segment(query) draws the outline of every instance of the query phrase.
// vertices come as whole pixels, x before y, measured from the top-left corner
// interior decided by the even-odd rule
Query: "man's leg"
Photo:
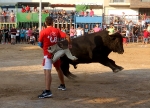
[[[43,63],[44,72],[45,76],[45,87],[46,85],[45,89],[42,94],[37,97],[40,98],[47,98],[52,96],[52,94],[50,90],[52,78],[51,75],[52,63],[51,59],[47,58],[47,56],[44,56]]]
[[[60,83],[62,84],[66,84],[64,82],[64,76],[62,71],[60,67],[55,67],[56,70],[58,74],[59,80],[60,78]]]
[[[60,86],[57,88],[61,90],[66,90],[65,84],[64,81],[64,76],[62,71],[60,67],[60,59],[58,60],[53,64],[58,74],[58,76],[60,80]]]
[[[45,77],[45,81],[46,89],[44,90],[50,90],[51,83],[52,79],[51,74],[51,70],[45,69],[44,71]]]

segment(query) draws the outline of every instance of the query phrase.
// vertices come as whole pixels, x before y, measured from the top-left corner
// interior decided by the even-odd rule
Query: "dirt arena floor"
[[[120,55],[116,53],[111,53],[109,57],[116,61],[117,64],[123,66],[124,70],[118,73],[113,73],[109,68],[97,63],[87,64],[80,64],[76,70],[71,65],[71,70],[77,77],[76,79],[72,80],[65,78],[67,89],[66,91],[61,91],[57,89],[59,82],[56,71],[53,68],[52,73],[53,80],[51,89],[53,94],[53,98],[43,99],[38,99],[37,96],[41,93],[44,88],[44,76],[41,64],[43,56],[42,51],[38,46],[34,46],[26,44],[10,45],[0,45],[0,108],[150,108],[150,44],[146,47],[141,47],[141,43],[131,43],[124,47],[125,51],[123,55]]]

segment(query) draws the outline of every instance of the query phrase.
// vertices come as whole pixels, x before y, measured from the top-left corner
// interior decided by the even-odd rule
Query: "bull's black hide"
[[[73,68],[77,68],[76,66],[77,64],[86,63],[90,63],[94,62],[97,63],[97,62],[102,64],[106,66],[111,68],[113,71],[114,72],[118,72],[122,70],[123,68],[120,66],[116,65],[114,61],[108,58],[108,56],[112,51],[115,52],[120,53],[118,54],[123,54],[124,51],[123,46],[122,35],[118,33],[116,33],[112,35],[108,35],[108,31],[103,31],[91,34],[90,34],[76,38],[72,39],[72,47],[70,50],[72,54],[78,58],[78,60],[74,61],[73,61],[69,59],[65,56],[61,57],[61,68],[65,76],[70,77],[74,75],[69,71],[69,64],[71,64],[75,67]],[[68,45],[67,41],[62,41],[58,43],[58,45],[64,48],[67,48],[68,46]]]

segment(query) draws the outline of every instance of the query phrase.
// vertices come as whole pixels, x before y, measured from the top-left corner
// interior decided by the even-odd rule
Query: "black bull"
[[[108,31],[102,31],[100,32],[94,33],[83,36],[76,38],[72,39],[72,47],[70,50],[72,54],[78,58],[78,60],[74,61],[73,61],[69,59],[65,56],[61,57],[61,68],[65,76],[69,78],[74,76],[69,70],[69,64],[72,64],[76,69],[77,64],[85,63],[89,63],[96,62],[103,64],[103,65],[108,67],[112,69],[113,72],[118,72],[124,69],[123,68],[123,67],[116,65],[114,61],[113,60],[108,58],[108,56],[112,51],[121,54],[125,53],[124,52],[123,45],[123,41],[122,36],[120,33],[116,33],[112,35],[108,35]],[[68,42],[66,41],[57,42],[59,43],[57,44],[63,48],[67,48],[68,46]]]

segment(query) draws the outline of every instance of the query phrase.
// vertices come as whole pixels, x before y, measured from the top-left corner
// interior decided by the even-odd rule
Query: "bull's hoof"
[[[124,68],[120,66],[119,67],[119,68],[121,72]]]
[[[120,69],[117,69],[113,70],[114,73],[116,73],[120,71]]]
[[[121,67],[117,69],[114,69],[113,72],[116,73],[123,70],[125,68]]]

